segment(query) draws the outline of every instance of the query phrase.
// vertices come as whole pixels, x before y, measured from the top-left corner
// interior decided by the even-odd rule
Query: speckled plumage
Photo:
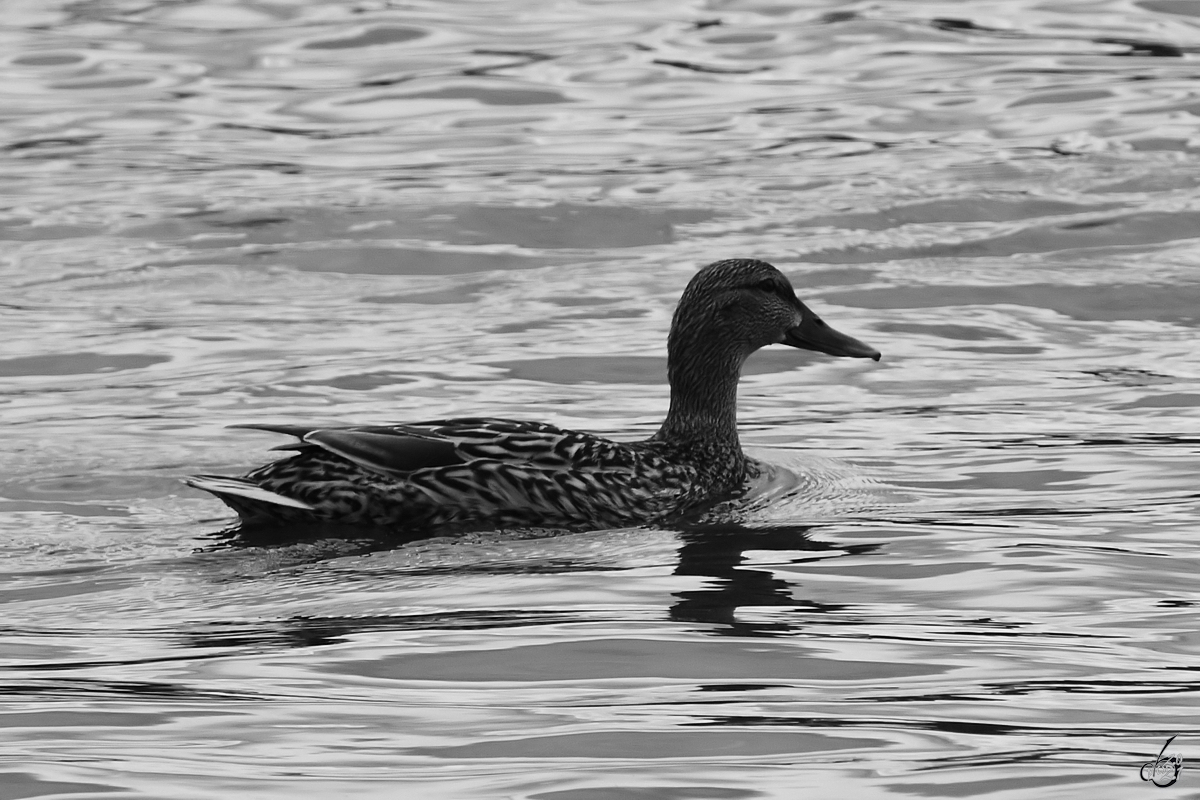
[[[837,355],[879,358],[877,351],[830,328],[798,301],[785,277],[766,262],[741,259],[716,262],[701,270],[690,282],[675,313],[668,344],[671,407],[660,431],[645,441],[623,443],[542,423],[482,418],[453,419],[400,425],[334,428],[259,425],[241,426],[293,435],[300,441],[284,447],[298,452],[240,477],[194,476],[187,483],[215,494],[238,513],[244,525],[326,522],[369,525],[411,531],[487,526],[598,528],[650,523],[686,514],[735,495],[759,470],[743,453],[736,433],[736,386],[745,357],[766,344],[782,343]]]

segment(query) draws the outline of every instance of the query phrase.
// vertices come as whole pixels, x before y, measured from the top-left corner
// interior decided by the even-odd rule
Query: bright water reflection
[[[7,445],[1,456],[0,797],[520,797],[540,800],[962,796],[1126,798],[1143,789],[1137,771],[1172,734],[1186,764],[1174,792],[1196,792],[1196,657],[1198,321],[1197,4],[1184,0],[971,3],[184,2],[106,0],[84,3],[5,3],[1,23],[0,399]],[[521,537],[496,533],[391,546],[368,540],[307,540],[284,547],[235,547],[217,537],[227,511],[176,482],[186,472],[235,472],[261,460],[274,439],[222,427],[245,421],[387,421],[482,413],[535,418],[630,438],[653,431],[664,410],[664,337],[674,300],[697,264],[740,254],[778,263],[825,318],[885,351],[878,366],[768,350],[753,358],[740,394],[744,440],[782,471],[749,500],[746,524]]]

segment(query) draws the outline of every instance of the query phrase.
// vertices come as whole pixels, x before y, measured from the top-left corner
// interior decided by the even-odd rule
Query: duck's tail
[[[297,519],[311,519],[315,508],[307,503],[275,493],[243,478],[211,475],[198,475],[183,479],[186,485],[212,493],[237,513],[243,523],[247,524],[289,521]]]

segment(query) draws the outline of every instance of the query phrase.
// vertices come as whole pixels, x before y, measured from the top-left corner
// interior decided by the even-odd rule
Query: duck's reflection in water
[[[675,530],[680,545],[674,575],[704,578],[702,586],[668,594],[668,618],[678,622],[703,624],[708,631],[726,635],[765,636],[787,635],[804,627],[814,614],[846,610],[846,605],[804,598],[800,584],[772,567],[871,552],[882,546],[876,543],[844,544],[812,537],[821,526],[790,524],[751,526],[731,521],[688,525]],[[371,617],[305,617],[271,623],[218,625],[193,635],[196,647],[229,647],[257,642],[298,647],[331,644],[363,630],[423,629],[428,627],[489,628],[546,624],[576,618],[575,609],[450,609],[437,614],[402,614]],[[325,562],[331,559],[397,549],[410,539],[381,535],[374,539],[357,529],[354,538],[338,538],[325,527],[305,538],[294,525],[270,539],[248,538],[227,531],[206,552],[217,555],[239,551],[257,553],[263,560],[263,571]],[[482,575],[559,574],[570,571],[593,572],[598,566],[591,558],[576,563],[560,557],[475,562],[437,560],[422,566],[402,561],[391,574],[408,579],[424,575]],[[259,573],[240,560],[237,578],[254,580]],[[753,609],[791,609],[795,615],[753,613]],[[389,572],[375,564],[371,574],[380,578]],[[763,555],[764,551],[779,554],[776,558]]]
[[[771,570],[746,567],[746,551],[808,552],[866,553],[878,548],[878,544],[842,545],[811,539],[808,533],[815,528],[810,525],[785,525],[765,527],[749,527],[738,524],[722,524],[684,529],[680,533],[682,543],[676,575],[700,576],[715,579],[705,588],[674,593],[678,600],[668,611],[672,620],[713,624],[717,634],[767,636],[786,634],[798,626],[788,621],[738,621],[738,608],[772,606],[793,608],[816,613],[841,610],[845,606],[796,598],[797,585],[778,577]],[[789,560],[801,561],[810,559],[798,557]]]

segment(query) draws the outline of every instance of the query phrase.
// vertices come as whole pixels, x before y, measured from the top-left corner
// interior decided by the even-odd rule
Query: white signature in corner
[[[1177,753],[1165,754],[1166,749],[1177,736],[1172,736],[1166,741],[1155,760],[1149,761],[1142,765],[1140,772],[1140,776],[1143,781],[1148,781],[1159,787],[1165,787],[1173,785],[1177,780],[1183,765],[1182,756]]]

